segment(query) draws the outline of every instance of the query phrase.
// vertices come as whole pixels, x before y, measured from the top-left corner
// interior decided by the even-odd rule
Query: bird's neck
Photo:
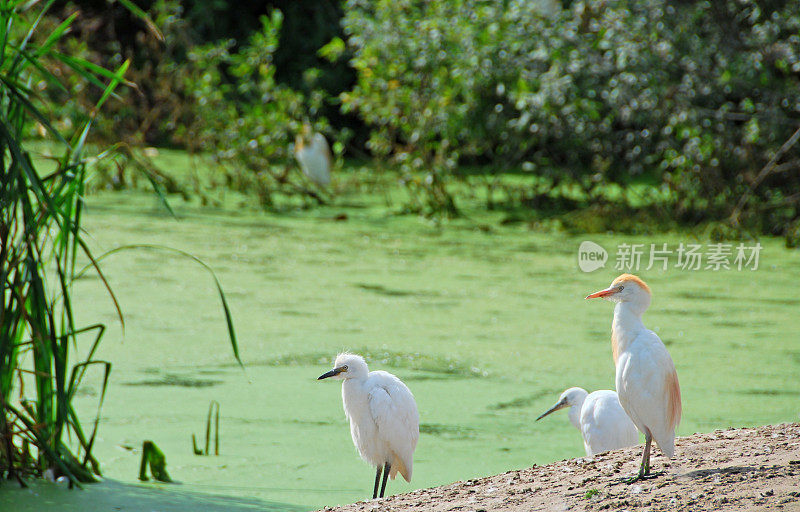
[[[347,389],[348,391],[352,391],[361,389],[366,378],[367,377],[362,377],[351,377],[343,380],[342,385],[343,385],[343,389]]]
[[[347,378],[342,383],[342,393],[343,405],[345,412],[351,423],[357,421],[367,413],[369,409],[368,403],[369,399],[369,395],[364,386],[364,379],[358,378]]]
[[[621,302],[616,304],[612,325],[612,348],[614,360],[616,365],[619,354],[627,350],[630,344],[641,331],[645,329],[642,320],[642,313],[634,306],[628,302]]]
[[[583,400],[579,401],[581,402],[570,406],[568,411],[568,415],[569,419],[573,426],[579,430],[581,430],[581,426],[580,421],[582,405],[583,405]]]

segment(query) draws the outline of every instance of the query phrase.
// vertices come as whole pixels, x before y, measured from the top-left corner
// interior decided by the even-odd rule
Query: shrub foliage
[[[138,94],[128,94],[129,106],[114,108],[113,123],[99,123],[102,133],[139,132],[125,140],[177,144],[211,152],[216,161],[227,166],[226,180],[238,188],[257,191],[267,206],[274,191],[293,191],[275,165],[290,164],[289,145],[301,122],[311,122],[337,138],[361,144],[373,156],[397,164],[409,189],[427,197],[419,211],[456,213],[455,182],[462,180],[465,168],[476,169],[490,187],[506,172],[530,173],[531,179],[517,182],[518,193],[506,194],[516,208],[540,207],[542,195],[552,196],[563,182],[582,189],[585,201],[567,203],[579,207],[609,200],[597,190],[610,185],[648,184],[658,198],[659,214],[687,224],[710,221],[771,234],[798,234],[800,145],[788,142],[800,124],[800,17],[795,3],[787,0],[561,0],[426,0],[346,0],[340,5],[327,2],[193,2],[158,0],[145,3],[166,36],[163,44],[145,36],[147,24],[123,22],[131,16],[118,8],[103,11],[92,2],[76,2],[91,15],[82,25],[83,42],[73,48],[96,58],[91,26],[109,26],[102,40],[116,55],[106,65],[132,59],[132,80],[143,83]],[[258,25],[256,15],[282,8],[287,18],[273,13]],[[331,36],[330,44],[314,49]]]
[[[229,40],[196,47],[189,54],[188,70],[184,86],[196,106],[193,123],[188,127],[191,149],[206,154],[225,172],[229,185],[238,190],[256,192],[263,206],[273,206],[272,194],[276,191],[306,194],[321,200],[321,196],[297,181],[296,175],[290,175],[292,158],[291,149],[295,134],[300,133],[303,123],[311,123],[307,114],[315,112],[321,102],[320,94],[308,96],[276,82],[273,56],[276,51],[283,17],[280,11],[273,11],[272,16],[262,16],[262,29],[252,34],[247,43],[234,52],[234,42]]]
[[[358,77],[356,87],[341,96],[344,108],[356,111],[371,128],[370,149],[379,154],[392,155],[400,164],[430,169],[435,173],[453,169],[458,162],[484,163],[496,173],[518,165],[558,179],[573,179],[589,190],[595,185],[646,180],[660,185],[669,195],[668,207],[675,217],[689,222],[704,219],[728,220],[770,233],[787,233],[798,222],[800,152],[796,146],[785,148],[779,163],[757,176],[800,124],[800,16],[793,2],[696,2],[607,0],[599,2],[573,2],[566,8],[548,9],[527,1],[433,0],[429,2],[348,0],[343,21]]]

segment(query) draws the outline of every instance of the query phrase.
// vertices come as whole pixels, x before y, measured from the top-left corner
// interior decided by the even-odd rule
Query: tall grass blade
[[[49,0],[47,4],[41,9],[35,20],[31,23],[27,32],[19,47],[20,50],[24,50],[37,28],[47,10],[51,7],[55,0]],[[11,67],[11,73],[18,72],[16,69],[22,57],[18,53]]]
[[[39,61],[36,57],[29,54],[30,53],[13,46],[10,47],[16,51],[31,65],[39,72],[41,77],[47,80],[48,84],[54,86],[62,92],[68,94],[69,90],[44,66]],[[0,66],[2,66],[1,62]]]
[[[161,203],[173,218],[177,218],[176,214],[169,203],[164,187],[157,181],[158,171],[152,163],[145,158],[139,157],[133,149],[128,145],[124,143],[119,143],[100,154],[97,158],[101,159],[112,153],[119,153],[134,164],[135,168],[141,172],[147,179],[156,193]]]
[[[145,23],[148,29],[158,40],[162,42],[165,40],[163,35],[147,13],[140,8],[130,0],[118,0],[123,5],[132,13],[142,19]]]
[[[219,403],[215,402],[216,403],[215,422],[215,456],[219,456],[219,427],[220,407]]]
[[[44,188],[38,175],[31,165],[29,160],[26,156],[9,129],[6,118],[4,116],[0,121],[0,137],[7,146],[12,156],[12,166],[16,165],[22,169],[29,182],[31,191],[34,193],[39,201],[44,203],[54,215],[53,220],[60,224],[63,213],[56,206],[49,195]]]
[[[209,455],[209,451],[212,415],[214,415],[215,421],[214,425],[215,427],[215,455],[219,455],[219,411],[220,407],[218,401],[212,400],[209,405],[207,416],[206,430],[205,455]]]
[[[92,67],[103,70],[103,76],[109,72],[103,68],[79,59],[55,51],[51,51],[50,54],[68,66],[86,80],[101,90],[105,89],[106,85],[86,68],[92,68]],[[116,98],[121,99],[117,96],[115,95]],[[106,78],[112,78],[107,76],[106,76]],[[129,85],[127,82],[125,85]]]
[[[72,485],[96,480],[93,474],[100,474],[99,463],[92,455],[112,364],[94,358],[106,327],[99,324],[78,328],[70,294],[79,257],[86,257],[108,291],[124,329],[124,317],[113,290],[82,237],[81,222],[87,163],[82,157],[92,122],[107,100],[120,97],[114,93],[120,85],[134,86],[124,76],[131,62],[127,61],[113,71],[54,49],[68,34],[77,13],[57,23],[52,31],[38,38],[46,12],[57,0],[0,1],[0,277],[4,291],[0,298],[0,474],[20,480],[28,474],[40,474],[48,467],[68,477]],[[64,94],[69,92],[56,75],[63,76],[62,63],[77,77],[97,86],[102,91],[93,110],[84,114],[90,120],[68,138],[55,128],[48,113],[54,109],[48,91],[39,95],[30,84],[42,82]],[[91,368],[102,368],[102,390],[91,432],[86,434],[73,405],[78,389]],[[34,122],[44,127],[63,152],[54,171],[45,176],[31,158],[25,137]],[[76,360],[79,336],[90,331],[97,332],[86,356]],[[64,439],[77,440],[80,461]]]
[[[117,70],[114,74],[94,108],[93,114],[98,111],[113,92],[120,83],[124,81],[123,77],[130,64],[130,60],[126,60]]]
[[[84,255],[90,260],[90,266],[94,268],[109,294],[109,295],[112,300],[123,330],[124,330],[125,326],[124,316],[113,290],[109,284],[96,259],[92,255],[91,251],[83,240],[79,238],[75,238],[76,241],[83,251]]]
[[[97,407],[91,434],[87,442],[84,437],[76,416],[74,412],[74,408],[70,407],[71,415],[74,421],[74,425],[84,451],[84,459],[82,464],[91,463],[96,474],[100,475],[99,465],[91,454],[98,429],[102,409],[112,367],[112,363],[105,361],[91,360],[87,360],[73,367],[73,371],[70,382],[70,400],[72,399],[81,381],[86,368],[95,365],[102,365],[104,370],[100,396]]]
[[[58,141],[65,145],[68,145],[68,143],[59,132],[55,130],[46,116],[39,111],[19,90],[24,88],[18,84],[9,82],[7,78],[0,74],[0,82],[6,86],[6,90],[20,102],[26,110],[42,124]],[[25,91],[30,94],[30,91]]]
[[[56,51],[51,51],[52,55],[86,78],[91,77],[90,82],[98,86],[98,89],[105,90],[106,86],[98,77],[102,77],[111,80],[119,78],[116,73],[94,63],[86,60],[70,56]],[[131,87],[135,87],[135,83],[122,79],[121,82],[125,85]]]
[[[75,12],[56,27],[53,31],[41,45],[37,50],[35,56],[38,57],[47,53],[53,46],[64,34],[68,30],[72,23],[78,16],[80,12]],[[48,7],[54,2],[50,1]]]
[[[50,447],[48,440],[42,437],[39,433],[35,423],[29,420],[27,416],[8,403],[4,404],[5,409],[14,414],[27,429],[23,432],[27,435],[35,442],[36,446],[47,454],[49,460],[66,476],[80,488],[81,486],[78,480],[58,453]]]
[[[182,250],[165,246],[149,244],[130,244],[121,246],[106,252],[99,256],[94,261],[95,265],[106,258],[122,251],[133,250],[146,250],[170,252],[183,256],[196,262],[209,272],[214,282],[223,307],[229,338],[234,356],[240,367],[245,368],[240,358],[237,340],[231,312],[224,291],[214,270],[207,264],[196,256]],[[87,266],[82,269],[76,274],[76,278],[80,277],[90,268]]]

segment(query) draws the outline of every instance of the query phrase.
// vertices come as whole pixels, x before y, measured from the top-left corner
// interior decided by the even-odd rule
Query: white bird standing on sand
[[[409,483],[412,475],[413,454],[419,437],[419,416],[414,398],[408,387],[394,375],[384,371],[369,371],[363,357],[354,354],[342,353],[337,356],[332,370],[320,376],[318,380],[329,378],[343,380],[342,395],[345,414],[349,420],[352,439],[362,458],[377,468],[373,494],[373,499],[378,497],[378,486],[383,468],[383,478],[379,495],[383,497],[388,477],[395,478],[398,470]]]
[[[309,125],[304,125],[302,133],[297,135],[295,139],[294,154],[300,166],[303,173],[313,182],[319,186],[326,187],[331,183],[331,171],[332,161],[329,146],[324,135],[318,132],[314,132]]]
[[[641,317],[651,303],[651,293],[649,288],[639,277],[629,274],[623,274],[616,278],[608,288],[588,295],[587,299],[601,297],[616,303],[612,326],[612,351],[616,368],[616,386],[621,404],[636,426],[645,436],[645,446],[639,473],[630,482],[646,478],[650,473],[649,458],[652,439],[670,459],[674,456],[675,430],[680,420],[682,408],[679,382],[673,362],[664,344],[654,332],[645,328]]]
[[[551,413],[569,406],[568,416],[571,422],[582,434],[586,455],[591,456],[599,453],[635,445],[640,441],[636,427],[621,406],[616,392],[609,390],[597,390],[590,394],[585,390],[579,387],[573,387],[564,391],[555,405],[536,419],[538,421]]]

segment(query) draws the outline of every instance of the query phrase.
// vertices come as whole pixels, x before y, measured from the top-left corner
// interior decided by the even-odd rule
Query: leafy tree
[[[300,183],[290,174],[292,157],[290,150],[295,134],[300,133],[302,124],[311,122],[309,112],[322,102],[318,94],[307,98],[295,90],[277,83],[275,77],[276,69],[272,59],[277,48],[283,16],[279,11],[274,11],[270,17],[262,16],[262,29],[252,34],[247,44],[240,47],[238,52],[233,52],[231,40],[195,47],[189,55],[190,65],[184,86],[195,106],[195,120],[189,127],[193,150],[208,155],[222,171],[233,188],[244,191],[256,191],[262,206],[273,206],[273,192],[278,191],[307,195],[322,201],[322,197],[310,188]],[[324,127],[324,120],[316,122],[318,130]]]
[[[627,184],[644,178],[660,184],[670,194],[666,206],[674,217],[689,222],[708,220],[730,221],[762,232],[789,233],[798,223],[800,205],[798,164],[800,152],[795,145],[781,152],[781,163],[757,180],[758,172],[800,125],[800,40],[797,35],[800,15],[792,2],[692,2],[607,0],[600,2],[573,2],[566,8],[547,10],[526,1],[484,2],[479,0],[377,1],[349,0],[343,21],[358,78],[355,88],[341,95],[344,108],[358,113],[371,129],[370,148],[377,154],[391,156],[402,166],[428,172],[432,183],[440,183],[462,162],[484,163],[496,173],[518,165],[533,169],[541,177],[573,180],[585,188],[588,197],[603,198],[591,190],[607,183]],[[743,195],[748,201],[736,206]]]

